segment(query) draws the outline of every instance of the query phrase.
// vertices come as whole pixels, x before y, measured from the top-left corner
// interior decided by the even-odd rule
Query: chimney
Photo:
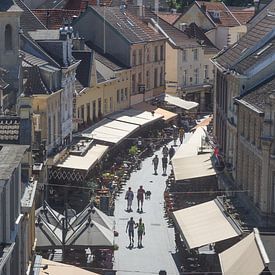
[[[201,6],[202,11],[205,13],[206,13],[206,6],[204,2]]]
[[[138,15],[139,17],[143,17],[143,0],[137,0],[138,11]]]

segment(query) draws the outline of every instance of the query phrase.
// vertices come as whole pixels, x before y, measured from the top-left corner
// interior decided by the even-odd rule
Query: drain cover
[[[161,224],[151,224],[151,226],[161,226]]]

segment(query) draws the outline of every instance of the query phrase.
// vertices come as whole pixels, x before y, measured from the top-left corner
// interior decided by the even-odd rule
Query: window
[[[160,47],[160,59],[161,61],[164,60],[164,47],[162,44]]]
[[[117,103],[121,102],[120,101],[120,96],[119,92],[121,91],[117,90]]]
[[[110,103],[109,107],[111,113],[113,110],[113,97],[110,97],[109,105]]]
[[[139,52],[139,64],[140,66],[143,62],[142,61],[142,49],[140,49]]]
[[[134,73],[132,76],[132,93],[135,94],[136,92],[136,76]]]
[[[106,114],[108,110],[107,109],[107,103],[108,105],[107,99],[104,99],[104,114]]]
[[[133,51],[132,61],[132,65],[135,66],[136,66],[136,50]]]
[[[90,103],[88,103],[86,104],[87,114],[87,121],[90,121],[91,118],[90,113]]]
[[[93,119],[96,119],[96,101],[94,100],[92,104],[93,108]]]
[[[182,50],[182,62],[186,62],[187,60],[187,50]]]
[[[183,85],[186,86],[187,84],[187,70],[184,70],[183,75]]]
[[[128,100],[128,90],[129,89],[125,88],[125,99]]]
[[[158,60],[158,46],[155,46],[154,55],[154,61],[157,62]]]
[[[99,98],[98,101],[98,116],[101,117],[102,115],[102,108],[101,104],[102,106],[101,98]]]
[[[209,78],[208,73],[208,65],[205,65],[204,68],[204,79],[208,79]]]
[[[154,88],[158,87],[158,70],[159,69],[155,68],[154,73]]]
[[[163,86],[164,84],[163,78],[164,80],[163,75],[163,67],[161,67],[160,70],[160,86]]]
[[[81,105],[81,118],[84,122],[84,105]]]
[[[138,84],[142,84],[142,73],[139,73],[138,76]]]
[[[198,84],[199,82],[199,70],[197,69],[195,69],[194,72],[195,84]]]
[[[147,52],[147,62],[150,63],[150,49],[148,47]]]
[[[51,119],[49,116],[48,121],[48,144],[51,144]]]
[[[198,49],[195,49],[193,50],[194,60],[198,60]]]
[[[120,92],[121,100],[122,101],[124,101],[124,91],[125,90],[121,89],[121,94]]]
[[[149,71],[150,70],[146,71],[146,87],[148,91],[150,88],[150,72]]]
[[[12,50],[12,29],[11,25],[7,24],[9,25],[6,25],[5,30],[5,49],[6,51],[11,50]]]

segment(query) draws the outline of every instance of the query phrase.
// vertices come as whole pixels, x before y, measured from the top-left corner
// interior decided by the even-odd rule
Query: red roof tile
[[[72,20],[74,16],[79,16],[81,11],[77,10],[73,10],[53,9],[35,9],[37,10],[33,10],[33,12],[45,26],[49,29],[59,29],[63,24],[65,19],[66,20]]]
[[[206,9],[207,14],[216,25],[221,25],[227,27],[231,27],[238,26],[241,24],[240,23],[234,16],[231,12],[223,2],[212,2],[200,1],[196,1],[196,4],[202,9],[203,9],[203,5]],[[219,12],[220,14],[219,18],[215,18],[214,14],[213,13],[215,12]]]
[[[176,21],[181,15],[181,13],[177,13],[163,12],[159,12],[158,15],[159,17],[168,23],[172,25],[176,22]]]
[[[71,10],[79,10],[84,11],[86,9],[87,5],[97,5],[97,0],[68,0],[70,1],[66,4],[65,8]],[[100,5],[111,6],[112,0],[99,0],[99,3]]]

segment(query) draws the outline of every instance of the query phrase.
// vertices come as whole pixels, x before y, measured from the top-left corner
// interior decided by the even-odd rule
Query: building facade
[[[273,12],[268,12],[265,16],[234,45],[214,58],[213,61],[216,66],[215,99],[214,103],[215,117],[215,134],[222,154],[226,163],[230,165],[236,189],[241,188],[247,196],[246,196],[257,211],[261,217],[269,217],[273,216],[274,210],[273,168],[272,154],[273,142],[273,97],[272,93],[274,82],[274,50],[273,46],[275,17]]]
[[[131,68],[131,72],[130,81],[131,85],[130,92],[130,104],[133,105],[145,100],[148,100],[164,92],[165,55],[165,44],[166,38],[143,22],[138,16],[127,10],[122,10],[118,7],[105,8],[107,7],[92,6],[88,8],[73,24],[75,31],[85,38],[86,43],[91,42],[105,54],[109,55],[120,63],[124,67]]]

